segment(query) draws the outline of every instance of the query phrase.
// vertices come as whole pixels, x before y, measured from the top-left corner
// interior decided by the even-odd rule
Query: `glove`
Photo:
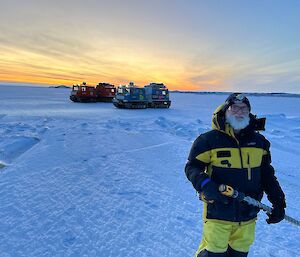
[[[278,223],[284,219],[285,214],[285,210],[283,206],[273,206],[272,212],[269,215],[267,212],[267,214],[269,218],[265,221],[269,224],[273,224]]]
[[[228,204],[229,201],[227,196],[222,195],[219,190],[217,184],[210,180],[210,181],[205,184],[202,188],[202,191],[206,200],[209,201],[215,201],[220,202],[224,204]]]

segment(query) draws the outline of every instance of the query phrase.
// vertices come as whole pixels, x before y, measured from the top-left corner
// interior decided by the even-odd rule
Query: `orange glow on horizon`
[[[184,69],[181,64],[185,60],[161,59],[157,59],[156,57],[145,54],[143,56],[129,52],[125,53],[116,52],[110,56],[103,57],[97,53],[91,53],[89,57],[83,58],[78,57],[78,61],[70,60],[64,60],[64,58],[49,56],[20,49],[14,48],[1,49],[0,47],[0,54],[2,57],[0,61],[0,77],[2,82],[33,83],[51,85],[65,85],[70,86],[74,84],[79,84],[85,81],[89,84],[94,86],[100,82],[107,82],[117,86],[121,84],[128,84],[129,81],[133,81],[137,86],[143,86],[152,82],[159,82],[163,83],[171,90],[199,91],[204,90],[206,91],[219,90],[222,84],[222,80],[214,78],[199,82],[193,82],[190,78],[194,77],[198,74],[191,74]]]
[[[16,83],[31,83],[45,85],[62,85],[71,86],[75,84],[81,84],[84,80],[89,85],[94,86],[101,82],[106,82],[112,84],[116,86],[128,84],[131,81],[132,81],[138,86],[143,86],[153,82],[163,83],[167,86],[169,90],[188,91],[217,91],[221,90],[219,85],[208,85],[198,86],[200,85],[195,86],[194,84],[188,83],[180,84],[170,83],[163,80],[151,81],[147,81],[143,82],[141,81],[135,80],[117,81],[113,81],[113,79],[109,80],[100,80],[83,78],[82,80],[67,79],[49,78],[35,77],[23,75],[18,77],[14,75],[8,75],[4,77],[3,76],[1,82]]]

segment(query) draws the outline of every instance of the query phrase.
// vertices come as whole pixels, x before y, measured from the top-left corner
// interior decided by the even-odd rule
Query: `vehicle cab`
[[[162,83],[149,83],[151,84],[145,86],[144,89],[145,87],[146,98],[148,102],[148,107],[153,108],[169,108],[171,103],[170,99],[169,98],[169,91],[167,87]]]
[[[116,89],[114,85],[107,83],[98,83],[98,85],[96,87],[97,95],[97,99],[98,101],[111,102],[114,97],[116,93]]]
[[[70,97],[70,101],[71,100],[75,102],[95,102],[97,97],[97,94],[95,88],[86,84],[86,82],[84,82],[80,85],[73,85]]]
[[[122,85],[118,87],[117,92],[114,99],[113,100],[114,105],[119,108],[135,108],[139,109],[148,107],[147,106],[147,104],[145,96],[145,90],[146,89],[135,86],[133,82],[130,82],[129,85]]]

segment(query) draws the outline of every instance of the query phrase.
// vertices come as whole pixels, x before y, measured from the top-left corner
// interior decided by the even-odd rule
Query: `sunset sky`
[[[0,82],[18,82],[71,85],[86,81],[91,85],[101,82],[108,82],[117,85],[133,81],[138,85],[142,86],[151,82],[163,82],[172,90],[238,91],[249,92],[283,92],[300,93],[300,0],[248,0],[112,0],[0,0]]]

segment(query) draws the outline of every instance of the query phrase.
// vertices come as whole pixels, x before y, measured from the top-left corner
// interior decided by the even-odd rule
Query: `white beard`
[[[230,114],[226,112],[225,114],[226,120],[227,123],[230,124],[231,127],[236,130],[240,130],[245,128],[249,125],[250,119],[249,115],[246,116],[242,119],[238,119],[233,115]]]

